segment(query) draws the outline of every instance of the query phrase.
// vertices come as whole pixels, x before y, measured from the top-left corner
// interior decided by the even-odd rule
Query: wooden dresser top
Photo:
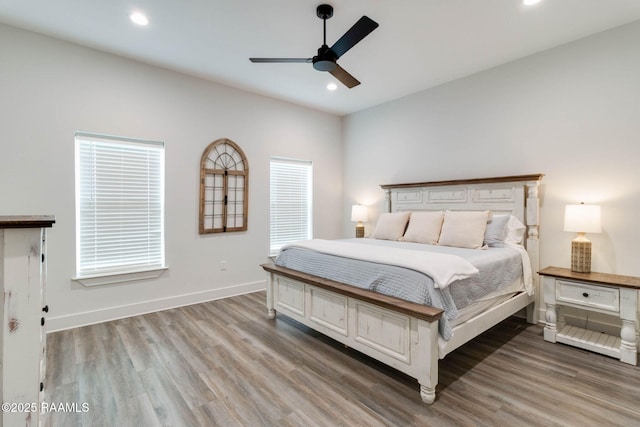
[[[33,228],[52,227],[55,222],[55,216],[51,215],[15,215],[13,216],[0,216],[0,229],[15,228]]]

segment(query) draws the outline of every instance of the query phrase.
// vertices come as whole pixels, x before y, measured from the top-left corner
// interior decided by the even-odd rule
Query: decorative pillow
[[[483,240],[489,217],[491,211],[446,211],[438,244],[444,246],[450,246],[475,249],[483,247]]]
[[[437,244],[441,229],[444,217],[444,212],[440,211],[435,212],[412,212],[410,216],[408,226],[403,238],[404,241],[421,243],[434,245]]]
[[[509,221],[506,228],[506,234],[504,239],[504,243],[509,244],[521,244],[523,239],[526,228],[526,226],[519,221],[515,216],[511,215],[509,217]]]
[[[378,220],[375,230],[371,238],[390,240],[399,240],[403,235],[411,212],[397,212],[395,213],[383,213]]]
[[[503,245],[505,237],[507,233],[507,226],[510,220],[510,215],[494,215],[487,224],[484,236],[484,245],[487,245],[491,247],[499,247]]]

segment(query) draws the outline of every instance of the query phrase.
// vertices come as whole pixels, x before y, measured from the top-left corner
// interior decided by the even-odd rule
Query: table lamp
[[[591,272],[591,242],[585,236],[586,233],[601,233],[601,208],[597,205],[586,205],[583,203],[576,205],[567,205],[565,209],[564,227],[564,231],[573,232],[577,232],[578,236],[572,241],[571,250],[571,270],[575,272],[587,273]]]
[[[363,205],[353,205],[351,213],[351,221],[357,222],[356,229],[356,238],[364,238],[364,227],[363,222],[366,222],[368,218],[367,215],[367,207]]]

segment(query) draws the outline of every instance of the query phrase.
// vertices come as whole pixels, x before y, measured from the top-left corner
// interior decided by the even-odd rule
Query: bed
[[[530,175],[387,185],[380,186],[385,192],[385,210],[390,213],[417,212],[474,212],[489,211],[491,216],[513,216],[526,227],[522,243],[523,260],[527,259],[531,263],[525,267],[532,272],[529,291],[522,287],[515,287],[498,299],[469,305],[477,308],[451,319],[450,309],[439,304],[429,305],[347,284],[348,280],[335,280],[273,263],[262,265],[267,274],[267,314],[273,320],[278,312],[398,370],[414,378],[419,382],[421,399],[428,404],[435,402],[438,377],[438,360],[465,343],[513,314],[524,311],[530,323],[537,322],[538,307],[539,231],[539,184],[543,174]],[[434,271],[434,281],[444,280],[441,272]],[[457,283],[452,278],[445,286],[452,289]],[[354,241],[346,241],[343,246],[348,247],[359,243]],[[356,239],[363,243],[370,239]],[[436,282],[435,287],[444,286]]]

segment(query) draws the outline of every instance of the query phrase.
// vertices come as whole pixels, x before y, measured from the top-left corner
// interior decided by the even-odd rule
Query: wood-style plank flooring
[[[516,318],[509,319],[447,356],[439,363],[440,377],[435,404],[426,406],[420,399],[418,382],[279,315],[276,320],[267,320],[263,292],[251,294],[55,333],[48,334],[46,402],[78,403],[79,412],[50,413],[45,425],[52,426],[352,426],[636,426],[640,425],[640,367],[624,364],[612,358],[543,340],[541,327]],[[80,411],[82,402],[90,405],[87,412]]]

